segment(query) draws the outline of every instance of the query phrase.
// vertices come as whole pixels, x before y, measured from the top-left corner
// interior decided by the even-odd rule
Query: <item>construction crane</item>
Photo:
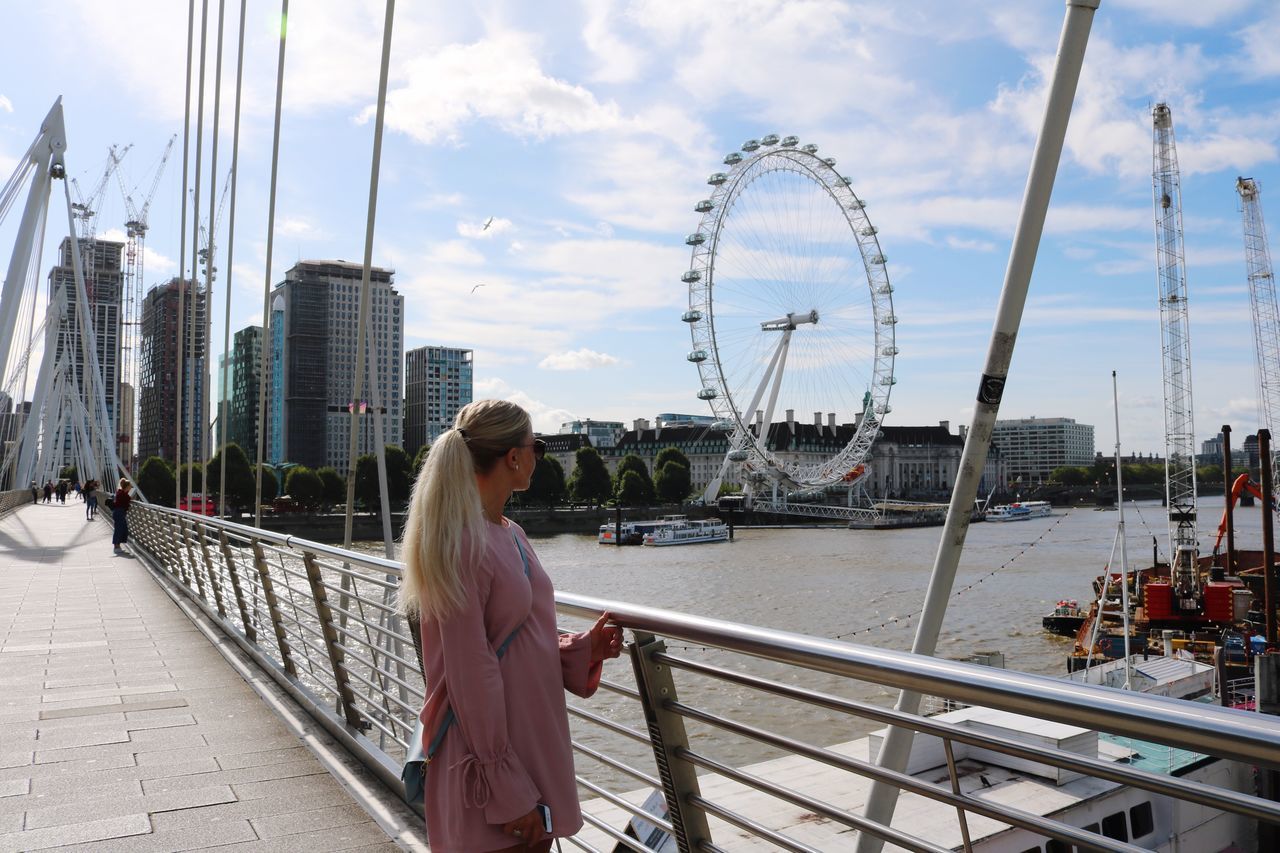
[[[1163,381],[1166,448],[1166,488],[1172,576],[1175,607],[1183,611],[1197,611],[1200,606],[1200,582],[1197,571],[1196,494],[1191,359],[1179,171],[1171,112],[1167,104],[1158,103],[1153,110],[1153,193],[1163,361]]]
[[[1267,429],[1274,435],[1280,423],[1280,315],[1259,194],[1261,189],[1253,178],[1238,177],[1236,185],[1242,218],[1247,278],[1253,319],[1258,388],[1259,427]],[[1273,454],[1273,471],[1276,459]]]
[[[104,196],[107,183],[131,148],[131,144],[119,149],[114,145],[110,146],[107,162],[99,179],[92,191],[87,197],[83,195],[79,183],[75,178],[71,178],[70,183],[77,200],[71,206],[74,217],[79,221],[79,237],[82,254],[85,283],[90,303],[95,300],[96,278],[93,257],[94,248],[93,243],[96,233],[96,219],[99,207]]]
[[[216,250],[216,237],[225,208],[231,183],[231,171],[229,168],[226,179],[223,183],[224,188],[211,228],[202,223],[199,228],[199,235],[201,245],[197,253],[201,269],[201,273],[205,275],[210,283],[216,279],[217,266],[210,268],[210,264],[216,259],[214,255]]]
[[[133,390],[135,415],[132,421],[136,426],[139,391],[138,359],[145,262],[145,244],[150,206],[155,196],[163,172],[178,135],[173,133],[155,169],[150,186],[139,207],[126,187],[120,171],[116,171],[117,182],[124,202],[127,218],[125,224],[126,238],[122,327],[121,332],[121,383],[127,383]],[[121,435],[121,441],[132,444],[132,436]]]

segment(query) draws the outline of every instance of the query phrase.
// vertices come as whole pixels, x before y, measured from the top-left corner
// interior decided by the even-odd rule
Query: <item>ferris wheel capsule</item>
[[[697,203],[694,208],[696,212],[703,213],[710,212],[714,206],[712,200],[702,200]]]
[[[779,143],[779,136],[776,134],[768,134],[760,139],[761,146],[772,146]]]
[[[742,154],[738,152],[733,152],[725,156],[723,162],[727,165],[735,165],[741,162],[743,158]]]
[[[793,135],[789,135],[781,138],[780,145],[783,147],[794,147],[798,145],[799,141],[798,137]]]
[[[685,241],[686,245],[695,246],[702,245],[705,241],[705,235],[696,232],[686,236]]]
[[[752,153],[758,150],[761,146],[760,141],[755,139],[749,139],[741,146],[743,152]]]

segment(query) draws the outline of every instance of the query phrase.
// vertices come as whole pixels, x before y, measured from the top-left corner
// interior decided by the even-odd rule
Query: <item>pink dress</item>
[[[598,687],[601,665],[590,662],[590,640],[586,633],[562,636],[557,633],[553,588],[520,526],[508,521],[505,526],[486,522],[487,553],[466,581],[463,607],[441,623],[424,616],[422,623],[423,659],[428,695],[422,714],[427,747],[433,739],[447,707],[452,706],[457,719],[446,734],[428,768],[425,785],[425,813],[432,853],[472,853],[509,848],[520,841],[502,832],[502,825],[528,813],[538,802],[550,806],[554,837],[575,835],[583,824],[578,802],[564,689],[587,698]],[[522,628],[499,660],[495,652],[518,625]],[[516,538],[530,564],[527,580]]]

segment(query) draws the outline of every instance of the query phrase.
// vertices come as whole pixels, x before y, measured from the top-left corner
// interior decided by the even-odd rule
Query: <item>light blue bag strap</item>
[[[426,751],[426,761],[429,762],[434,755],[448,730],[457,719],[451,705]],[[526,553],[513,529],[512,537],[520,554],[526,579],[530,577],[530,565]],[[500,660],[523,626],[523,623],[516,627],[498,648],[495,653]]]

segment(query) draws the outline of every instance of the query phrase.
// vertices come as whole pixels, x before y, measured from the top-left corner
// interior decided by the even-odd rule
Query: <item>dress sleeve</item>
[[[599,686],[602,670],[602,662],[592,663],[590,659],[591,646],[589,633],[583,632],[576,634],[564,634],[559,636],[559,647],[563,682],[565,689],[583,698],[591,697]]]
[[[505,690],[498,659],[488,639],[485,623],[485,603],[489,596],[493,573],[480,566],[467,586],[465,602],[460,609],[439,624],[441,648],[450,701],[464,742],[465,756],[449,769],[459,768],[463,775],[463,798],[467,807],[482,808],[489,824],[502,824],[529,813],[539,800],[539,792],[509,742],[506,713]]]

